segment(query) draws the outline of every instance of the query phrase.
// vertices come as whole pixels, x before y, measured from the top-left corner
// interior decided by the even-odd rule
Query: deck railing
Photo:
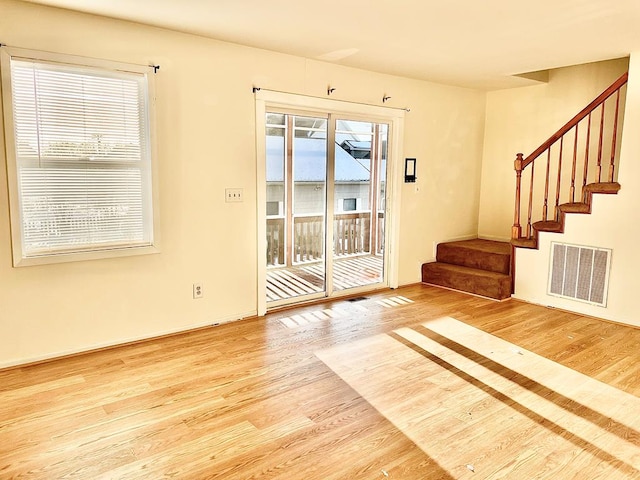
[[[293,225],[294,229],[293,236],[293,262],[297,263],[313,261],[322,258],[323,252],[324,226],[324,216],[320,215],[315,215],[311,216],[294,216],[294,220]]]
[[[284,231],[285,221],[284,217],[278,217],[276,218],[268,218],[266,227],[267,241],[267,265],[271,266],[276,265],[283,265],[285,257],[285,229]]]
[[[361,213],[339,214],[334,216],[334,255],[348,255],[367,252],[370,252],[370,236],[371,212],[359,212]]]
[[[281,216],[267,218],[267,266],[280,266],[321,260],[323,255],[324,225],[324,215],[296,215],[293,219],[292,249],[287,250],[286,243],[285,218]],[[334,229],[333,252],[335,256],[341,256],[371,253],[372,234],[371,227],[371,212],[367,211],[334,214]],[[373,240],[376,247],[374,253],[381,254],[384,248],[384,212],[378,212],[377,231]],[[287,251],[291,251],[291,258],[287,258]]]

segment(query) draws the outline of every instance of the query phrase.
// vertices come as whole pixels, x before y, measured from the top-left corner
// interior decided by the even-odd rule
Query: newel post
[[[518,153],[514,162],[514,166],[516,173],[516,187],[515,200],[514,223],[512,227],[512,239],[516,239],[521,237],[522,228],[520,224],[521,184],[521,179],[523,167],[523,153]]]

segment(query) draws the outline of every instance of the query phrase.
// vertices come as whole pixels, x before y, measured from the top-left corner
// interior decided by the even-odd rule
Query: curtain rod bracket
[[[255,87],[255,85],[252,89],[252,92],[255,93],[260,91],[262,89],[259,87]]]
[[[149,65],[152,69],[153,67],[154,73],[157,73],[160,68],[160,65],[155,65],[151,64],[153,65]]]
[[[327,95],[331,95],[336,89],[337,88],[332,88],[330,85],[327,90]]]

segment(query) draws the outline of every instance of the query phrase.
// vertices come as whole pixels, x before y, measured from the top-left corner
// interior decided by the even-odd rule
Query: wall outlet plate
[[[201,283],[194,283],[193,286],[193,299],[198,299],[203,298],[203,287]]]

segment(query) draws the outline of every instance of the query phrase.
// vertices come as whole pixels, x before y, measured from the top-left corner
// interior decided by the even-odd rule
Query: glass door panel
[[[266,203],[267,261],[267,267],[277,267],[285,265],[286,238],[285,231],[286,226],[285,209],[285,192],[286,132],[285,115],[279,114],[267,114],[266,127],[266,166],[267,176]]]
[[[387,172],[387,151],[389,128],[387,124],[379,124],[377,127],[379,128],[378,133],[377,146],[379,154],[377,160],[378,164],[377,175],[377,217],[374,230],[375,236],[374,244],[376,249],[374,254],[384,256],[385,231],[386,213],[386,194]]]
[[[335,167],[333,179],[333,232],[332,285],[335,291],[384,282],[384,251],[380,243],[384,236],[384,189],[386,178],[386,137],[387,125],[351,120],[337,120],[335,131]]]
[[[267,113],[266,151],[267,247],[267,302],[289,303],[290,298],[298,301],[326,294],[325,235],[327,152],[327,119],[287,114]]]

